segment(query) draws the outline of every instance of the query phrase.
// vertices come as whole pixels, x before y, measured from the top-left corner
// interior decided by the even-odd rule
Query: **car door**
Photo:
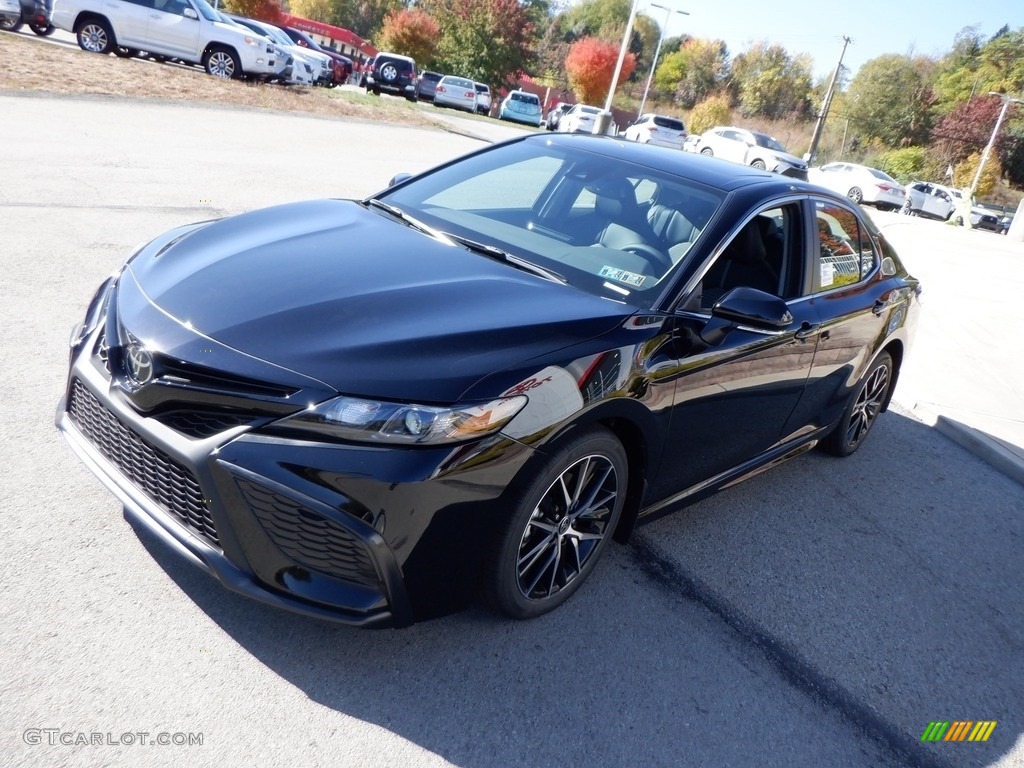
[[[201,59],[200,40],[200,32],[204,22],[196,9],[186,0],[153,0],[154,5],[149,15],[148,38],[161,47],[161,52],[197,63]],[[185,16],[186,10],[191,11],[191,15]]]
[[[811,305],[820,319],[819,342],[805,393],[787,426],[787,431],[798,430],[808,425],[823,426],[838,419],[853,388],[871,361],[880,339],[885,338],[887,326],[900,311],[907,296],[905,287],[883,273],[880,253],[860,213],[853,206],[815,197],[808,199],[807,217],[814,222],[815,236],[812,236]]]
[[[149,15],[152,11],[152,0],[106,0],[103,7],[111,11],[109,15],[114,23],[114,35],[119,44],[126,47],[137,47],[145,45]]]
[[[805,293],[809,263],[809,232],[803,220],[807,212],[798,197],[758,208],[734,227],[707,264],[684,287],[673,316],[675,360],[660,375],[673,380],[669,437],[659,473],[651,481],[649,500],[660,500],[651,511],[665,507],[708,480],[744,464],[777,446],[801,398],[813,362],[820,325],[813,303]],[[784,298],[792,320],[785,328],[768,330],[739,325],[718,339],[707,339],[712,307],[731,289],[741,286],[752,287]],[[763,260],[770,268],[762,272],[748,269],[747,259]],[[761,245],[749,246],[755,228]]]

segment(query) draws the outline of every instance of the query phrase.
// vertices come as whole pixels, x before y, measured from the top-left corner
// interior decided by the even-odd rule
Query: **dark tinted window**
[[[653,121],[656,126],[677,131],[684,131],[685,129],[683,122],[679,120],[672,118],[660,116],[654,116]]]

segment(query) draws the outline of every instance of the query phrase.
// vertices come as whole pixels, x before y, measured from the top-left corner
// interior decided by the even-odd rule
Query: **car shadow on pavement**
[[[359,631],[284,613],[228,592],[140,530],[141,541],[190,598],[257,659],[324,707],[386,729],[455,764],[468,766],[613,764],[730,765],[989,765],[1010,752],[1024,730],[1024,558],[1023,489],[930,428],[894,410],[880,419],[865,448],[845,461],[814,452],[639,530],[632,545],[612,548],[585,588],[560,610],[532,622],[509,622],[478,608],[402,630]],[[987,743],[921,743],[921,734],[935,720],[998,721]]]

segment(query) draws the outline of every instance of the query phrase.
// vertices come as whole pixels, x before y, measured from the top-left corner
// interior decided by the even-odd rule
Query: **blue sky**
[[[696,37],[725,40],[731,55],[743,52],[751,42],[762,40],[781,44],[791,53],[809,53],[814,61],[813,70],[816,78],[831,74],[839,55],[844,34],[854,40],[847,50],[843,61],[854,73],[866,61],[886,53],[938,55],[951,49],[955,35],[964,27],[978,25],[981,35],[992,36],[1004,23],[1015,29],[1024,27],[1024,0],[805,0],[653,0],[661,5],[689,12],[689,16],[671,15],[666,35],[690,34]],[[662,25],[666,11],[649,8],[650,0],[640,0],[638,8]]]

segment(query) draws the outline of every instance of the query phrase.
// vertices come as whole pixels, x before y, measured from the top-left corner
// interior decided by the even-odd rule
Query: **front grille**
[[[288,557],[306,568],[343,580],[366,586],[375,587],[380,583],[366,547],[355,535],[345,528],[297,502],[266,487],[246,479],[235,478],[245,499],[262,526],[276,546]]]
[[[100,402],[77,378],[73,380],[68,408],[69,415],[86,437],[140,490],[165,511],[216,546],[220,546],[216,529],[197,479],[189,469],[146,441],[105,408]]]
[[[182,409],[163,413],[153,417],[167,426],[188,437],[201,439],[209,437],[231,428],[251,423],[253,419],[251,415],[226,412],[195,410],[186,410]]]

